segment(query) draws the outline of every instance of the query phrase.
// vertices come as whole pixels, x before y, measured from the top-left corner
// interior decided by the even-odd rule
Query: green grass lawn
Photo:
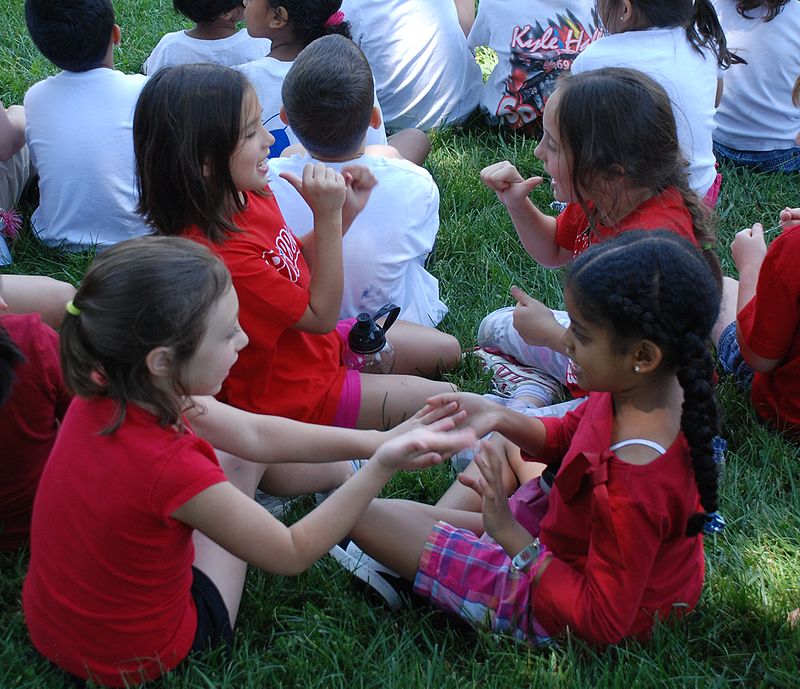
[[[800,605],[800,456],[797,448],[759,425],[746,399],[724,380],[719,391],[729,452],[720,506],[730,525],[721,536],[706,538],[706,586],[697,611],[676,627],[661,626],[647,644],[628,642],[600,654],[574,639],[565,639],[557,649],[537,650],[492,634],[475,631],[422,605],[396,614],[366,595],[328,557],[297,578],[276,577],[252,571],[248,577],[233,656],[227,660],[211,655],[194,661],[185,672],[166,677],[156,687],[454,687],[800,687],[800,631],[791,631],[785,622],[787,612]],[[541,169],[533,154],[535,142],[481,128],[435,134],[428,166],[440,186],[442,227],[431,266],[451,311],[441,327],[459,338],[464,348],[472,347],[478,322],[490,310],[509,303],[508,286],[518,284],[553,307],[561,306],[561,274],[535,266],[519,245],[506,211],[477,178],[480,167],[504,158],[515,161],[524,173]],[[0,555],[0,687],[68,687],[64,675],[39,658],[27,640],[19,596],[27,562],[26,553]],[[800,206],[799,175],[759,175],[727,167],[718,210],[720,251],[726,273],[735,276],[728,247],[734,232],[759,220],[772,226],[784,205]],[[0,96],[5,104],[20,102],[29,85],[55,71],[30,44],[25,31],[20,0],[0,0],[4,22],[0,43]],[[161,35],[182,25],[166,0],[131,0],[115,2],[124,42],[117,54],[118,67],[135,73]],[[25,231],[14,247],[15,263],[6,272],[43,273],[78,283],[91,257],[62,255],[45,250]],[[444,467],[396,477],[384,494],[434,502],[453,478]],[[486,383],[474,365],[466,364],[452,377],[464,390],[485,391]],[[550,202],[549,189],[540,189],[533,195],[543,208]]]

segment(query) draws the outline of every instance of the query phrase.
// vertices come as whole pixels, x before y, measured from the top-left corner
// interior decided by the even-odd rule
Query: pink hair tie
[[[330,16],[324,24],[324,28],[330,28],[342,24],[345,20],[345,15],[343,11],[339,10]]]

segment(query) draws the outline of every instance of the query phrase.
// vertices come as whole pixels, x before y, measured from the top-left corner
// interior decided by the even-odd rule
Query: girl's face
[[[635,363],[632,352],[620,352],[613,339],[613,332],[586,319],[576,304],[570,289],[566,288],[564,295],[565,304],[570,317],[570,325],[563,334],[562,339],[567,355],[572,361],[577,384],[585,391],[612,392],[621,391],[629,387]]]
[[[543,113],[543,137],[533,153],[543,162],[545,173],[550,176],[552,192],[555,199],[562,202],[573,202],[577,200],[572,181],[572,156],[565,144],[562,143],[557,123],[557,113],[560,96],[559,90],[555,90],[548,100]]]
[[[271,38],[270,33],[270,21],[273,17],[274,11],[266,0],[244,0],[244,20],[249,36],[257,38]]]
[[[261,119],[261,107],[257,97],[252,89],[247,89],[244,98],[242,108],[242,127],[239,142],[236,150],[230,158],[230,171],[232,179],[238,191],[255,191],[263,189],[267,182],[268,170],[267,160],[271,146],[275,141],[273,136],[264,129]]]
[[[238,359],[238,352],[248,344],[248,338],[238,323],[239,304],[235,290],[231,285],[212,306],[208,313],[205,332],[195,352],[184,366],[181,376],[183,385],[189,394],[200,395],[214,395],[218,393],[231,368]]]

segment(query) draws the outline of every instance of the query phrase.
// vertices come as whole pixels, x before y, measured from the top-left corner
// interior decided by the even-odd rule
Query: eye
[[[233,339],[237,334],[241,332],[241,329],[238,323],[237,324],[229,334],[227,337],[228,341],[229,340]]]
[[[577,330],[574,326],[570,326],[570,329],[574,338],[583,345],[588,339],[581,331]]]

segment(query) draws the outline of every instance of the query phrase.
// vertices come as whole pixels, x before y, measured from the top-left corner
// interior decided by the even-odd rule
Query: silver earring
[[[635,365],[633,370],[634,370],[635,373],[640,373],[640,369],[639,365]]]

